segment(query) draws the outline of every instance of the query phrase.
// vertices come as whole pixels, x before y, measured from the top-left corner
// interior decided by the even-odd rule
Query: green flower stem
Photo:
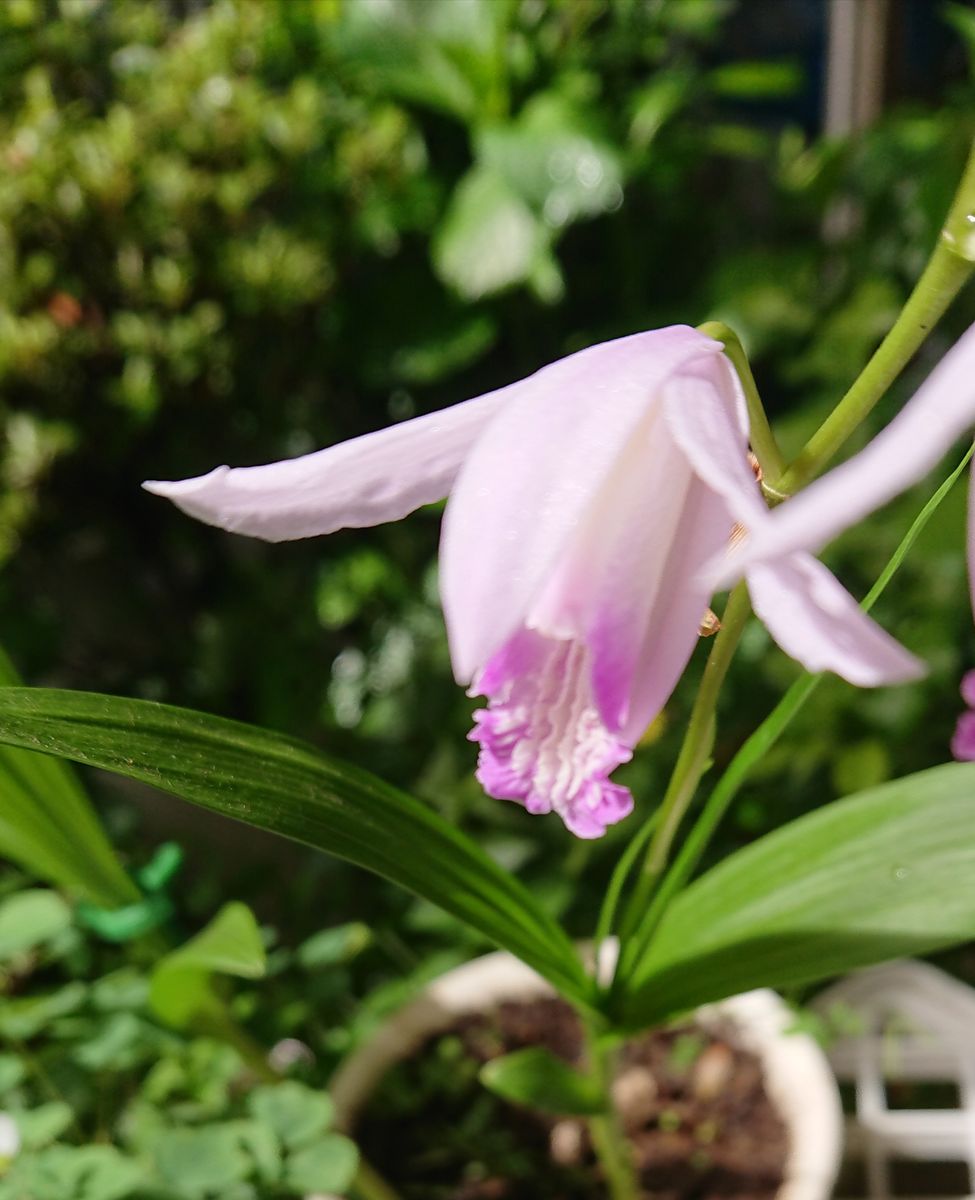
[[[722,626],[711,649],[678,758],[659,811],[659,821],[647,852],[641,875],[625,909],[621,930],[622,943],[619,969],[625,973],[635,948],[629,939],[645,910],[666,866],[674,838],[707,765],[713,743],[715,715],[719,692],[751,610],[746,584],[740,582],[731,593],[722,618]]]
[[[616,1043],[601,1036],[591,1023],[584,1019],[592,1068],[606,1101],[606,1112],[588,1118],[587,1122],[594,1149],[605,1178],[606,1193],[610,1200],[639,1200],[641,1192],[632,1157],[631,1146],[612,1102],[612,1083],[615,1069]]]
[[[613,930],[617,910],[623,889],[631,872],[658,824],[661,812],[659,807],[650,814],[636,834],[629,842],[614,869],[601,906],[594,941],[594,969],[598,969],[598,965],[602,959],[602,946]]]
[[[767,484],[782,477],[786,470],[786,464],[770,426],[744,349],[736,333],[722,322],[713,321],[697,326],[699,332],[723,344],[728,358],[737,372],[746,400],[749,422],[749,441],[763,473],[763,489],[767,490]]]
[[[835,454],[867,416],[920,346],[975,270],[975,150],[973,146],[960,184],[932,255],[899,316],[857,380],[794,461],[781,476],[775,476],[771,491],[782,496],[789,496],[812,479]]]
[[[358,1200],[401,1200],[398,1195],[366,1161],[360,1158],[357,1174],[353,1182],[351,1194]]]

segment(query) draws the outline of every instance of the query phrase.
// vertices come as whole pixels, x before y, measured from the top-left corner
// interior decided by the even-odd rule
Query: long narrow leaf
[[[118,860],[89,801],[71,769],[61,760],[0,746],[0,855],[18,862],[40,878],[95,904],[110,907],[134,902],[140,895]],[[0,689],[21,683],[12,664],[0,646]]]
[[[527,889],[500,869],[478,846],[426,806],[363,771],[330,758],[304,744],[261,729],[203,714],[146,701],[60,690],[0,688],[0,742],[69,758],[148,783],[203,807],[322,849],[380,874],[441,906],[529,964],[568,996],[588,1003],[592,988],[566,935],[539,907]]]
[[[705,1002],[759,986],[790,986],[809,983],[861,966],[904,955],[924,953],[975,936],[975,764],[948,764],[872,789],[808,814],[732,855],[692,884],[668,909],[653,943],[621,999],[621,1018],[627,1026],[640,1027]]]

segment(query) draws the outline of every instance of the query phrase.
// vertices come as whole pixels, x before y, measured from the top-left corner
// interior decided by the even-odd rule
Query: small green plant
[[[0,1109],[16,1130],[16,1149],[0,1172],[0,1200],[119,1200],[150,1195],[161,1200],[298,1197],[313,1193],[345,1194],[359,1169],[355,1145],[332,1129],[333,1108],[326,1093],[295,1080],[276,1079],[266,1063],[227,1029],[225,1009],[215,1010],[217,1036],[199,1033],[198,998],[211,1016],[214,993],[206,976],[214,969],[237,970],[264,952],[242,907],[229,906],[211,926],[158,963],[134,961],[130,945],[108,946],[81,924],[59,894],[10,877],[0,904],[0,1023]]]

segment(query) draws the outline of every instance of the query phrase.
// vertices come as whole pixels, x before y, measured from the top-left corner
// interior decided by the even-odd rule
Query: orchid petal
[[[455,671],[459,680],[468,681],[525,621],[596,501],[604,492],[626,448],[653,407],[662,383],[688,362],[719,353],[721,345],[685,326],[630,336],[602,344],[550,365],[512,388],[511,400],[485,431],[461,469],[446,509],[441,556],[441,588]],[[640,471],[666,470],[668,465],[645,460]]]
[[[966,546],[970,596],[972,602],[973,614],[975,614],[975,477],[969,470],[968,489],[968,506]],[[967,701],[971,704],[975,704],[975,701]]]
[[[262,466],[231,469],[223,465],[203,476],[176,482],[149,481],[142,485],[151,492],[170,499],[187,514],[209,524],[274,542],[327,534],[342,528],[360,528],[400,519],[418,507],[445,497],[474,441],[505,404],[514,389],[509,386],[448,408],[303,456]]]
[[[969,711],[959,715],[950,745],[952,755],[957,761],[975,761],[975,712]]]
[[[832,671],[857,686],[868,687],[907,682],[924,675],[924,665],[870,619],[830,571],[810,555],[795,553],[771,563],[753,564],[745,574],[754,609],[782,649],[811,672]]]
[[[718,566],[717,583],[727,583],[740,576],[751,563],[768,560],[801,549],[815,552],[836,535],[894,497],[929,472],[953,444],[975,421],[975,328],[974,324],[945,356],[902,411],[862,451],[777,508],[736,555]]]
[[[709,361],[693,364],[668,381],[664,389],[664,403],[668,423],[675,441],[701,480],[725,499],[735,519],[750,527],[768,515],[756,478],[747,461],[748,439],[747,413],[736,374],[727,359],[722,356]]]
[[[605,726],[618,731],[627,719],[639,651],[652,632],[652,613],[670,590],[668,561],[679,535],[691,488],[701,488],[668,432],[660,406],[652,406],[624,449],[602,489],[594,496],[580,529],[572,535],[556,567],[528,614],[527,625],[548,635],[587,642],[591,651],[593,693]],[[701,601],[699,612],[685,614],[693,636],[706,601]],[[727,525],[713,544],[718,545],[729,530]]]
[[[664,569],[666,586],[657,593],[654,606],[644,626],[642,642],[635,647],[631,660],[627,714],[620,733],[624,741],[634,744],[662,709],[676,686],[699,640],[700,624],[711,598],[711,589],[702,580],[700,568],[726,541],[733,521],[722,498],[699,485],[690,489],[680,524]]]

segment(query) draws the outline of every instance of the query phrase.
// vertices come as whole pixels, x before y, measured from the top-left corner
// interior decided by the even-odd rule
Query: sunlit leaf
[[[265,954],[259,928],[251,910],[243,903],[233,902],[224,906],[209,925],[194,937],[163,958],[153,970],[150,987],[150,1003],[154,1011],[169,1024],[179,1027],[187,1025],[202,1012],[218,1002],[209,982],[213,974],[253,979],[263,975],[265,968]]]
[[[671,905],[649,949],[630,974],[619,1001],[622,1018],[628,1026],[645,1026],[701,1003],[760,986],[792,987],[900,956],[922,954],[975,936],[975,764],[950,764],[900,779],[826,806],[766,836],[728,858],[700,878]]]
[[[528,205],[499,173],[486,167],[474,167],[458,184],[433,245],[434,263],[439,275],[465,299],[475,300],[528,280],[547,246],[544,227]]]
[[[0,962],[47,942],[68,927],[71,922],[71,911],[63,899],[54,892],[44,889],[29,889],[12,894],[0,902]]]
[[[489,1061],[481,1070],[480,1077],[483,1084],[496,1094],[512,1102],[550,1113],[587,1115],[602,1112],[605,1107],[605,1098],[598,1084],[593,1078],[583,1075],[542,1047],[530,1047]]]

